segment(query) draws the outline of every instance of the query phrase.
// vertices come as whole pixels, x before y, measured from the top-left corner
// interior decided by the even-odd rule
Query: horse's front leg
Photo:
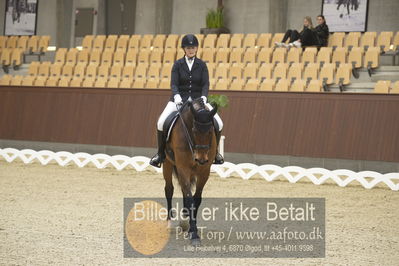
[[[195,209],[194,214],[195,220],[197,217],[197,213],[199,209],[200,205],[202,201],[202,192],[205,185],[209,177],[210,171],[210,169],[201,173],[197,179],[196,186],[196,191],[194,195],[194,199]]]
[[[200,238],[198,234],[198,232],[195,214],[196,212],[194,199],[192,195],[191,188],[190,175],[186,175],[188,176],[179,176],[181,188],[182,188],[183,199],[183,203],[185,211],[186,217],[188,217],[189,221],[189,228],[188,232],[191,240],[191,244],[194,245],[199,245],[200,243]]]
[[[173,165],[167,160],[166,159],[163,165],[163,174],[165,181],[165,196],[167,201],[168,215],[167,217],[169,224],[170,227],[171,225],[170,221],[173,216],[171,212],[172,206],[172,199],[174,191],[173,180],[172,182],[173,176]]]

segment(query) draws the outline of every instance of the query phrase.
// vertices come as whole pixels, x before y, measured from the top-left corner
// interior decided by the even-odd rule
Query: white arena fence
[[[330,179],[343,188],[353,181],[358,181],[362,186],[368,189],[375,187],[378,183],[383,183],[391,189],[395,191],[399,191],[399,173],[392,173],[382,174],[377,172],[371,171],[354,172],[346,169],[332,170],[321,168],[314,168],[306,169],[301,167],[293,166],[281,167],[269,164],[260,166],[249,163],[234,164],[226,162],[222,165],[212,165],[212,171],[224,178],[232,176],[238,176],[246,180],[256,175],[262,176],[265,180],[270,181],[283,178],[287,180],[291,183],[295,183],[302,179],[309,179],[313,184],[320,185]],[[116,155],[112,156],[104,154],[73,153],[67,152],[54,152],[46,150],[36,151],[29,149],[19,150],[11,148],[0,149],[0,156],[10,163],[17,159],[21,160],[26,164],[32,163],[36,160],[45,165],[54,161],[61,166],[65,166],[72,163],[80,167],[84,167],[91,164],[100,169],[110,166],[120,170],[130,166],[137,171],[142,171],[151,169],[161,173],[161,169],[150,166],[148,157],[140,156],[130,157],[123,155]]]

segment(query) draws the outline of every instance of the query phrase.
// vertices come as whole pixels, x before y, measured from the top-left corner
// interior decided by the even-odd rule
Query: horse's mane
[[[191,103],[196,111],[199,112],[203,110],[207,110],[207,109],[202,98],[198,98],[198,99],[193,100],[193,102]]]

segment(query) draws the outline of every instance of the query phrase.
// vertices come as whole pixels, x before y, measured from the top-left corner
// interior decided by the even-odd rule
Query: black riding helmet
[[[192,34],[188,34],[183,37],[181,45],[182,48],[187,47],[198,47],[199,45],[199,44],[198,40],[196,36]]]

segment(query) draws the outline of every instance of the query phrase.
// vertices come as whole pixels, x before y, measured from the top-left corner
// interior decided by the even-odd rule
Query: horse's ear
[[[218,107],[216,104],[215,106],[210,112],[211,117],[212,117],[216,114]]]

